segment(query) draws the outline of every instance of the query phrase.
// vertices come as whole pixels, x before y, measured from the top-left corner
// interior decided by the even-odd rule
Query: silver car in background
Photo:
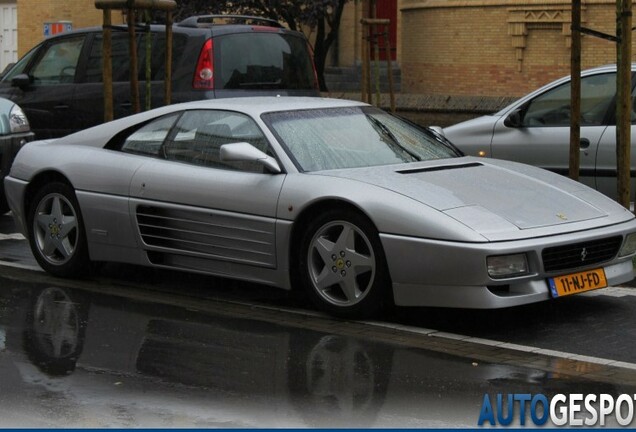
[[[237,278],[288,289],[302,289],[320,308],[339,316],[356,317],[375,315],[388,305],[500,308],[556,298],[631,280],[634,276],[631,258],[636,252],[636,220],[632,214],[608,198],[583,185],[544,170],[507,161],[464,157],[443,137],[359,102],[313,98],[274,97],[215,100],[168,106],[98,126],[57,140],[29,143],[20,151],[4,184],[17,224],[28,238],[36,260],[48,273],[72,278],[87,273],[92,261],[115,261]]]
[[[553,82],[531,93],[492,115],[484,116],[448,127],[443,130],[444,135],[467,155],[484,156],[526,163],[564,175],[568,175],[569,161],[570,98],[570,76]],[[615,116],[616,66],[605,66],[583,71],[581,80],[580,181],[610,197],[617,198],[616,135]],[[632,173],[636,168],[636,128],[632,125]],[[636,176],[632,175],[632,192],[636,187]],[[635,112],[632,120],[636,120]]]

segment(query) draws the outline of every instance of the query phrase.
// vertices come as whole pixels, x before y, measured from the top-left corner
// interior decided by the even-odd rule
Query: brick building
[[[376,16],[389,17],[396,23],[392,25],[393,57],[401,72],[401,93],[441,96],[476,97],[486,96],[512,97],[521,95],[569,72],[570,16],[570,1],[564,0],[376,0]],[[44,38],[44,23],[67,21],[75,28],[101,24],[101,12],[94,7],[94,0],[0,0],[0,5],[17,5],[17,54],[21,55]],[[335,66],[355,68],[359,66],[361,57],[361,33],[360,18],[368,14],[368,2],[352,2],[348,4],[342,20],[340,37],[330,59]],[[615,32],[615,0],[583,0],[582,20],[584,26],[608,33]],[[582,60],[584,68],[616,61],[614,43],[584,35]]]

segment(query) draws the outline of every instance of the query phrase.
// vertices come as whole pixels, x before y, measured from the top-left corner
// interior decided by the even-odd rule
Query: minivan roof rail
[[[256,16],[238,15],[201,15],[189,17],[177,23],[177,26],[184,27],[206,27],[215,25],[215,20],[227,19],[233,21],[232,23],[235,24],[238,22],[245,24],[258,24],[273,27],[283,28],[282,24],[275,20]]]

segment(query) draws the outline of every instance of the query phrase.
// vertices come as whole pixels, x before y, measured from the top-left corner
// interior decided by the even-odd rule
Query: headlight
[[[27,117],[23,111],[18,105],[14,105],[11,110],[9,115],[9,119],[10,127],[12,133],[26,132],[30,132],[30,126]]]
[[[513,255],[509,255],[491,256],[487,258],[487,264],[488,274],[495,279],[507,278],[525,275],[529,273],[527,259],[525,254],[515,254]]]
[[[636,253],[636,233],[632,233],[627,235],[619,252],[619,257],[624,257]]]

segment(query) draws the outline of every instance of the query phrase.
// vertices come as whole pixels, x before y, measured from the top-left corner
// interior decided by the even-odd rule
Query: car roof
[[[283,27],[266,26],[253,24],[236,24],[238,23],[225,24],[221,23],[212,25],[204,25],[196,26],[187,24],[187,20],[173,24],[172,28],[173,32],[195,35],[196,34],[205,34],[213,36],[220,36],[225,34],[238,33],[281,33],[303,37],[302,33]],[[92,26],[74,29],[68,32],[60,33],[45,39],[45,40],[56,39],[62,37],[71,37],[74,35],[90,33],[102,33],[104,29],[100,26]],[[152,32],[161,32],[165,30],[165,24],[151,24],[150,27]],[[111,25],[115,29],[125,30],[129,27],[125,24],[115,25]],[[142,29],[137,32],[143,34],[144,30]]]
[[[367,104],[361,102],[349,100],[317,97],[279,96],[260,96],[258,97],[245,97],[212,99],[195,101],[172,105],[173,108],[178,107],[174,111],[181,109],[221,109],[241,111],[256,117],[269,112],[292,111],[327,108],[351,107],[360,106],[367,106]]]

